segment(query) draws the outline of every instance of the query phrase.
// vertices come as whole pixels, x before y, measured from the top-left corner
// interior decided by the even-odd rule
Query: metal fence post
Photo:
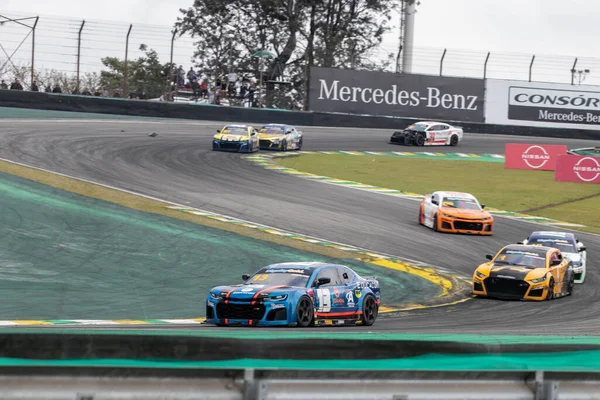
[[[31,87],[33,87],[33,84],[35,80],[35,43],[36,27],[38,23],[39,19],[39,15],[35,20],[34,24],[32,28],[32,52],[31,73]]]
[[[533,55],[530,63],[529,70],[529,82],[531,82],[532,76],[532,67],[535,59],[535,55]]]
[[[447,49],[445,48],[442,55],[440,62],[440,76],[442,76],[443,64],[444,59],[447,51]]]
[[[578,58],[575,58],[574,63],[571,70],[571,85],[574,85],[575,70],[578,60]]]
[[[132,24],[131,23],[126,37],[126,47],[125,51],[124,68],[124,75],[123,92],[123,96],[125,96],[127,92],[128,69],[128,53],[129,39],[132,28]]]
[[[487,66],[488,62],[491,52],[488,52],[484,63],[484,68],[483,79],[486,79],[487,73]]]
[[[78,33],[78,40],[77,61],[77,75],[76,80],[77,78],[76,87],[76,94],[80,94],[80,69],[81,47],[81,36],[83,28],[85,24],[85,20],[83,20]]]
[[[167,80],[169,87],[169,93],[167,101],[171,101],[172,89],[172,85],[171,81],[173,73],[173,57],[174,45],[175,37],[177,33],[177,29],[174,29],[172,33],[171,47],[170,54],[170,70],[169,75]],[[176,80],[176,85],[178,82],[178,77]]]

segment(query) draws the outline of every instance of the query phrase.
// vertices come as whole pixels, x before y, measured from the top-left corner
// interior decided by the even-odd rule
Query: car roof
[[[282,263],[271,264],[263,268],[272,269],[302,269],[306,270],[313,271],[327,267],[347,267],[343,265],[320,262],[286,262]]]
[[[504,249],[517,250],[525,251],[535,249],[541,250],[538,252],[542,252],[546,253],[550,250],[556,250],[556,249],[552,247],[533,245],[510,244],[510,245],[505,246]]]
[[[225,128],[247,128],[250,126],[248,125],[231,124],[227,124],[229,125],[225,125]]]
[[[438,192],[434,192],[443,197],[456,197],[472,199],[477,199],[472,194],[464,192],[443,191],[436,191]]]
[[[446,123],[445,122],[433,121],[419,121],[414,124],[422,124],[433,125],[437,124],[450,125]]]
[[[573,233],[567,232],[545,231],[535,231],[531,233],[529,237],[530,239],[535,238],[548,238],[565,239],[570,240],[574,242],[575,241],[575,237]]]

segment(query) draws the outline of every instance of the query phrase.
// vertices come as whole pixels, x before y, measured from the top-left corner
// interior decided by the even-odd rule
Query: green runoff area
[[[481,203],[497,209],[581,224],[586,226],[571,228],[594,233],[600,233],[600,186],[594,184],[554,181],[554,171],[537,171],[505,169],[502,162],[475,162],[471,161],[404,158],[380,155],[376,156],[365,155],[359,156],[340,154],[304,154],[298,156],[278,158],[276,162],[283,166],[304,172],[393,189],[422,194],[426,194],[439,190],[469,192],[476,196]]]
[[[71,181],[59,176],[51,176],[55,184],[88,196],[32,181],[42,175],[54,175],[6,163],[0,163],[0,169],[26,175],[30,180],[0,171],[0,288],[3,298],[0,308],[0,320],[137,320],[202,318],[205,314],[205,299],[212,286],[241,283],[241,274],[250,274],[271,263],[298,261],[317,261],[343,263],[364,276],[377,276],[381,283],[383,304],[412,303],[435,297],[441,289],[436,285],[417,276],[353,259],[336,257],[334,250],[328,255],[315,253],[303,248],[295,248],[271,241],[196,223],[193,216],[168,210],[159,202],[89,184]],[[130,208],[110,201],[117,201],[135,208]]]

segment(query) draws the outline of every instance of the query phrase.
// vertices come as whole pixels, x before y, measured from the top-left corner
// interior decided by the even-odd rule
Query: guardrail
[[[391,400],[455,400],[484,400],[488,399],[519,400],[574,400],[600,398],[600,380],[598,374],[558,373],[539,371],[474,372],[408,371],[340,371],[336,372],[312,370],[270,370],[252,369],[194,370],[95,369],[73,370],[54,368],[48,370],[23,368],[0,374],[0,384],[3,399],[74,399],[83,400],[120,399],[157,399],[176,398],[180,400],[202,399],[235,400],[323,399],[334,400],[382,399]]]

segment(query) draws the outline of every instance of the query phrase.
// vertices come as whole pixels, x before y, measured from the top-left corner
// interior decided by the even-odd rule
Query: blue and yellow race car
[[[286,263],[272,264],[261,269],[252,276],[242,275],[244,283],[230,286],[219,286],[210,290],[206,302],[206,323],[224,326],[238,325],[245,326],[295,326],[304,327],[316,325],[355,325],[359,322],[367,326],[373,325],[377,317],[380,303],[380,285],[376,278],[363,278],[347,266],[317,262]]]
[[[259,150],[259,136],[257,131],[252,126],[244,125],[226,125],[221,129],[217,129],[217,133],[213,138],[213,150],[218,151],[230,151],[246,153],[254,152]]]

